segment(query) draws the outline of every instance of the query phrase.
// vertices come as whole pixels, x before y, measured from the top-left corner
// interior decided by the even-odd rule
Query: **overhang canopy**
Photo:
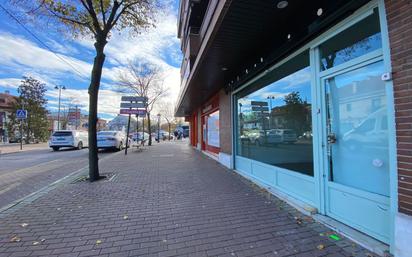
[[[188,116],[198,107],[223,88],[235,87],[243,83],[270,66],[318,35],[342,19],[349,15],[370,0],[315,0],[309,1],[289,0],[287,6],[282,9],[276,6],[281,1],[273,0],[232,0],[227,2],[222,13],[221,21],[214,27],[208,42],[202,42],[205,46],[204,51],[200,53],[194,66],[191,78],[182,88],[176,111],[176,116]]]

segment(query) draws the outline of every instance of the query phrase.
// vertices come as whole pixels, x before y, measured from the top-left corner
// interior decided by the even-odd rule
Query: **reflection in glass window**
[[[347,186],[382,195],[389,196],[389,188],[388,183],[389,179],[388,124],[386,100],[385,82],[381,80],[381,75],[384,71],[384,62],[380,61],[330,78],[325,81],[327,97],[327,120],[328,132],[335,135],[336,141],[329,145],[330,150],[329,165],[331,181]],[[348,112],[345,107],[350,102],[353,110]],[[376,104],[378,98],[381,104]]]
[[[236,95],[237,113],[237,154],[241,156],[290,170],[313,176],[312,124],[311,119],[311,75],[308,52],[305,52],[280,67],[272,71],[249,87]]]
[[[378,10],[376,8],[373,14],[337,35],[320,46],[321,60],[321,69],[324,70],[331,68],[381,48],[382,46],[380,27]]]

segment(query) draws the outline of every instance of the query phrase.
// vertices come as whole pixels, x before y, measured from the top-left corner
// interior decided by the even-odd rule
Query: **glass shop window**
[[[313,160],[311,103],[312,99],[311,92],[311,73],[309,62],[309,52],[304,52],[281,66],[275,69],[259,80],[236,95],[237,121],[237,155],[252,159],[268,164],[304,174],[313,176]]]
[[[382,48],[382,43],[378,10],[377,8],[373,10],[373,14],[335,36],[324,43],[319,47],[321,58],[321,70],[326,70],[366,54]]]

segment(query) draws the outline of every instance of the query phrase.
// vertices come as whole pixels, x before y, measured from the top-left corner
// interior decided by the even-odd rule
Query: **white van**
[[[63,147],[67,147],[76,148],[80,150],[81,149],[88,146],[88,132],[86,131],[75,131],[61,130],[53,132],[49,142],[49,147],[51,147],[54,151],[58,151],[59,149]]]

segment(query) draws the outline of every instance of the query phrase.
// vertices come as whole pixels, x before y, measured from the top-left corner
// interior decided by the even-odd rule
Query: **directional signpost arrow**
[[[120,108],[145,108],[145,106],[146,104],[142,102],[129,102],[131,103],[124,102],[126,103],[121,103]]]
[[[147,102],[147,97],[131,96],[122,96],[121,99],[121,101],[126,102]]]
[[[120,114],[132,114],[145,115],[146,113],[146,111],[144,110],[128,109],[120,109]]]

